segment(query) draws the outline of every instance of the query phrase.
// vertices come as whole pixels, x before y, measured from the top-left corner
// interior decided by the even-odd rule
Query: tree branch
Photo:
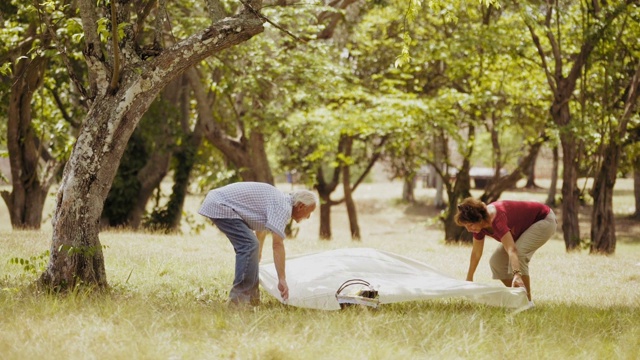
[[[118,87],[120,75],[120,58],[118,40],[118,25],[116,11],[116,0],[110,0],[111,18],[111,32],[112,38],[113,60],[112,78],[110,83],[108,92],[112,94],[116,92]]]
[[[68,113],[57,91],[50,87],[45,85],[45,87],[52,95],[57,106],[60,111],[63,118],[73,127],[77,129],[79,129],[81,125],[81,123],[75,121]]]
[[[249,3],[242,0],[239,0],[245,7],[247,9],[256,16],[260,18],[291,37],[296,40],[303,43],[306,43],[307,41],[298,37],[286,29],[276,23],[272,21],[262,14],[257,10],[250,4]]]

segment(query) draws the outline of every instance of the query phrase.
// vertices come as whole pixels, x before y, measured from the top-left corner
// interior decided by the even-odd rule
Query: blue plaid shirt
[[[292,215],[293,199],[291,195],[282,192],[270,184],[255,182],[239,182],[209,191],[199,210],[199,214],[212,219],[242,219],[254,231],[270,230],[285,239],[284,230]]]

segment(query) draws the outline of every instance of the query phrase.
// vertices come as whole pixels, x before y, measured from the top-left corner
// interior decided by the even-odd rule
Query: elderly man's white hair
[[[312,192],[308,190],[297,190],[292,193],[293,203],[294,206],[299,203],[301,203],[307,206],[313,205],[317,205],[317,199],[316,195]]]

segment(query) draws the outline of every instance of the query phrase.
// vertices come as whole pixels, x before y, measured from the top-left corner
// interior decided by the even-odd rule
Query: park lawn
[[[627,239],[618,243],[615,256],[591,256],[588,252],[566,253],[560,230],[536,255],[531,264],[533,293],[536,308],[514,315],[507,309],[482,306],[460,298],[430,300],[384,305],[376,310],[357,308],[341,311],[321,311],[287,307],[263,292],[263,302],[258,308],[241,310],[227,308],[226,298],[233,276],[234,255],[230,244],[212,225],[206,226],[200,234],[191,234],[188,227],[182,235],[164,235],[114,231],[100,233],[110,291],[94,294],[81,291],[65,296],[38,293],[30,285],[38,276],[9,261],[13,258],[28,259],[38,267],[43,266],[47,258],[40,256],[50,247],[51,235],[50,225],[43,226],[43,231],[13,231],[0,229],[0,359],[366,359],[502,359],[514,357],[533,359],[640,359],[640,243],[631,227],[624,229]],[[298,238],[285,241],[288,256],[348,247],[369,247],[397,253],[429,264],[454,277],[465,278],[470,247],[443,244],[442,232],[433,220],[434,212],[428,206],[400,204],[395,197],[400,191],[384,191],[371,184],[364,184],[358,202],[362,241],[350,241],[344,208],[336,207],[333,211],[334,240],[324,242],[317,239],[318,213],[300,225]],[[475,281],[500,284],[490,278],[488,259],[497,242],[488,242]],[[544,193],[512,192],[504,197],[543,199]],[[268,239],[263,257],[266,262],[272,259]],[[187,201],[192,210],[202,199],[194,196]],[[418,199],[424,199],[425,193],[418,190]]]
[[[102,234],[108,277],[112,290],[105,294],[76,293],[65,297],[37,293],[27,285],[35,276],[8,262],[11,257],[27,258],[39,254],[49,246],[50,234],[46,232],[16,232],[0,234],[0,347],[0,359],[314,359],[364,359],[455,358],[492,359],[516,356],[537,359],[638,359],[640,346],[640,245],[621,244],[615,257],[591,256],[586,253],[566,254],[561,241],[555,239],[541,249],[531,264],[536,308],[514,315],[509,310],[484,306],[457,298],[402,303],[382,306],[378,310],[317,311],[284,306],[263,292],[263,304],[256,309],[236,310],[226,307],[225,299],[232,278],[233,256],[231,247],[224,238],[210,229],[207,234],[175,236],[110,232]],[[285,242],[289,255],[352,246],[367,246],[396,252],[431,264],[454,276],[464,277],[469,250],[466,246],[447,246],[437,240],[429,241],[393,234],[384,239],[356,242],[344,240],[320,241],[303,237]],[[491,282],[485,255],[478,271],[476,281]]]

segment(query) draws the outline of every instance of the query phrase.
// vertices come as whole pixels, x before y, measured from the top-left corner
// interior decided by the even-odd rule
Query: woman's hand
[[[512,287],[525,287],[524,283],[520,274],[521,273],[517,273],[513,275]]]

